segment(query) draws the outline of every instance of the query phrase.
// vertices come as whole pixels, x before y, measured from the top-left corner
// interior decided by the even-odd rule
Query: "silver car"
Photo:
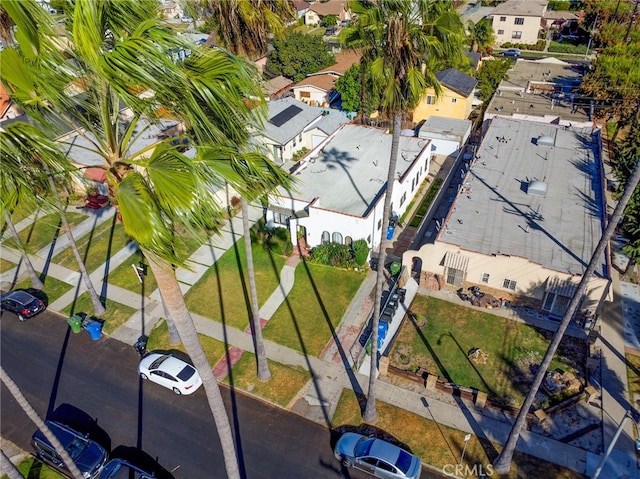
[[[419,479],[421,472],[421,462],[419,458],[401,448],[380,439],[365,436],[355,433],[348,432],[343,434],[337,442],[334,451],[335,457],[346,467],[354,467],[381,479]]]

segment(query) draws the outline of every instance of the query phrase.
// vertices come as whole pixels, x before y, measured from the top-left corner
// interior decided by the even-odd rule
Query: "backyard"
[[[465,307],[429,296],[416,296],[410,308],[415,320],[407,318],[401,327],[390,354],[390,361],[393,366],[406,371],[414,372],[421,368],[459,386],[471,387],[484,392],[494,401],[516,407],[522,403],[535,370],[545,353],[552,334],[522,323],[494,315],[476,308]],[[565,336],[549,369],[572,373],[583,382],[586,359],[586,347],[583,342]],[[472,356],[468,353],[477,348],[478,352]]]

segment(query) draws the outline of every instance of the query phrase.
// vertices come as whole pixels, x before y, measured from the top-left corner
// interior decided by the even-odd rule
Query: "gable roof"
[[[338,1],[334,0],[332,1],[322,2],[318,2],[310,5],[309,10],[314,11],[317,15],[321,17],[329,15],[334,15],[338,16],[344,11],[346,11],[346,2]]]
[[[466,97],[470,95],[477,84],[477,80],[476,79],[453,68],[450,68],[436,73],[436,77],[444,86]]]
[[[296,11],[298,12],[305,11],[309,9],[310,5],[307,1],[303,0],[293,0],[293,4]]]
[[[310,76],[304,79],[291,88],[295,89],[306,86],[312,86],[327,92],[333,90],[335,83],[339,77],[334,75],[328,74],[324,74],[320,75],[316,75]]]
[[[358,52],[347,50],[343,50],[335,56],[336,62],[332,65],[316,72],[308,75],[309,76],[319,75],[327,73],[333,73],[339,75],[343,75],[352,65],[359,63],[362,55]]]
[[[293,98],[289,97],[272,101],[268,103],[268,120],[264,125],[263,134],[267,137],[281,145],[285,145],[292,139],[303,131],[311,124],[318,120],[322,115],[322,111],[310,107],[304,103]]]
[[[278,76],[265,82],[263,88],[268,95],[275,95],[291,86],[293,83],[293,81],[283,76]]]

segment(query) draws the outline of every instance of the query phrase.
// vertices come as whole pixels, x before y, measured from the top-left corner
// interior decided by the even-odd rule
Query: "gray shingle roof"
[[[476,79],[453,68],[450,68],[436,73],[436,76],[441,83],[450,89],[464,96],[469,96],[477,84],[477,80]]]
[[[291,106],[297,107],[301,110],[279,126],[274,125],[268,121],[265,122],[264,133],[265,136],[282,145],[284,145],[297,135],[303,131],[312,123],[322,116],[322,112],[303,103],[290,97],[272,101],[268,103],[268,116],[269,120],[275,117]]]

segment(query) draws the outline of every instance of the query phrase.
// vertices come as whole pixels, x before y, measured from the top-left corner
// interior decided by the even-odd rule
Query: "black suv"
[[[141,469],[122,459],[111,459],[104,467],[100,475],[100,479],[155,479],[155,474],[146,472]]]
[[[108,453],[103,447],[86,436],[63,424],[55,421],[48,420],[44,422],[60,442],[85,478],[90,479],[96,478],[108,459]],[[37,429],[32,438],[32,444],[39,459],[52,467],[58,472],[67,476],[72,477],[62,460],[60,456],[41,431]]]
[[[42,311],[46,308],[44,302],[27,292],[20,290],[15,290],[2,295],[0,301],[0,310],[12,312],[17,315],[19,320],[23,321],[34,316]]]

